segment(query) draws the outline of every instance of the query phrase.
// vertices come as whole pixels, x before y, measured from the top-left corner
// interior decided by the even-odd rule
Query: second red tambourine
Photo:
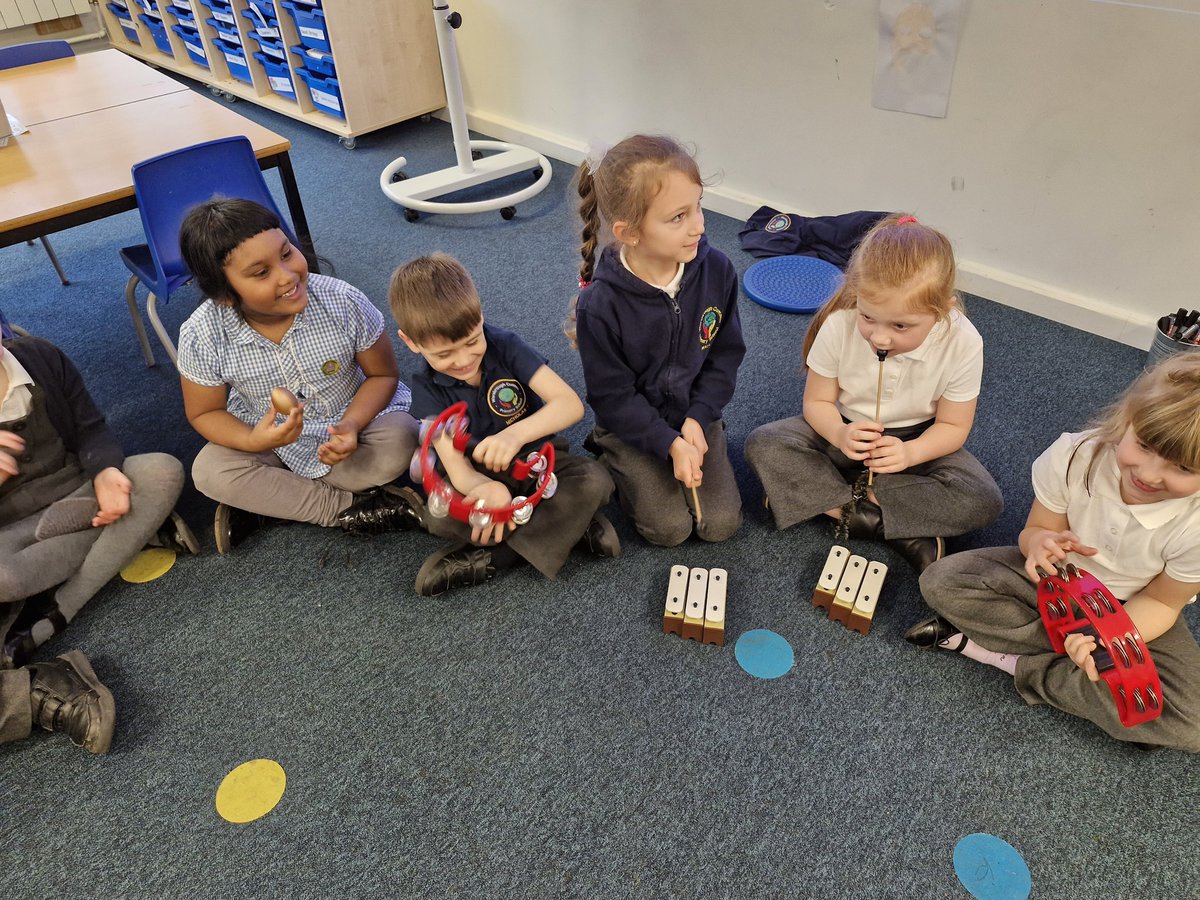
[[[1056,567],[1056,575],[1043,575],[1038,586],[1038,609],[1055,652],[1064,653],[1066,635],[1075,632],[1087,634],[1097,639],[1098,647],[1093,654],[1099,674],[1106,682],[1117,705],[1121,723],[1128,728],[1158,718],[1161,714],[1164,702],[1161,684],[1147,645],[1122,605],[1099,580],[1086,571],[1069,564]],[[1075,608],[1084,614],[1082,621],[1075,614]]]

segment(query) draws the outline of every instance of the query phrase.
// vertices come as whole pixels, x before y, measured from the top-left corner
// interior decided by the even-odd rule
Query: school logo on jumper
[[[701,350],[707,350],[718,333],[722,320],[722,311],[716,307],[709,307],[702,314],[699,328],[700,346]]]
[[[489,407],[494,414],[510,423],[524,415],[527,405],[527,400],[524,387],[514,379],[502,379],[492,383],[488,388],[487,397]]]
[[[338,373],[341,367],[339,361],[335,359],[328,359],[321,366],[322,373],[327,376],[332,376]]]
[[[764,231],[771,233],[775,233],[789,229],[791,225],[790,216],[781,213],[772,217],[764,227]]]

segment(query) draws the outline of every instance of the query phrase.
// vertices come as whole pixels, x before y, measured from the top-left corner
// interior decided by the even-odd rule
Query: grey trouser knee
[[[727,450],[724,423],[718,419],[704,430],[709,449],[703,461],[703,481],[697,492],[700,502],[700,521],[696,521],[691,492],[675,479],[671,461],[656,458],[621,441],[616,435],[596,426],[592,438],[602,451],[601,462],[607,467],[615,482],[621,507],[646,541],[659,546],[675,546],[686,540],[694,531],[703,541],[722,542],[735,533],[742,521],[741,498]]]

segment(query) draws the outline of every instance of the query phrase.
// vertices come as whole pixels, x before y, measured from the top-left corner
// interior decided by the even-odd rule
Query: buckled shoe
[[[115,723],[115,704],[112,694],[99,680],[84,654],[77,650],[64,654],[51,661],[29,665],[32,719],[35,725],[45,730],[65,733],[73,743],[95,754],[107,752],[112,740]]]

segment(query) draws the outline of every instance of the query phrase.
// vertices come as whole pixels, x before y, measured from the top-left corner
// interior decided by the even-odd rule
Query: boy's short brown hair
[[[391,276],[389,287],[389,302],[394,317],[401,331],[414,343],[421,345],[436,337],[453,343],[471,336],[483,318],[480,298],[469,274],[459,261],[447,254],[438,252],[414,259],[398,267]]]

